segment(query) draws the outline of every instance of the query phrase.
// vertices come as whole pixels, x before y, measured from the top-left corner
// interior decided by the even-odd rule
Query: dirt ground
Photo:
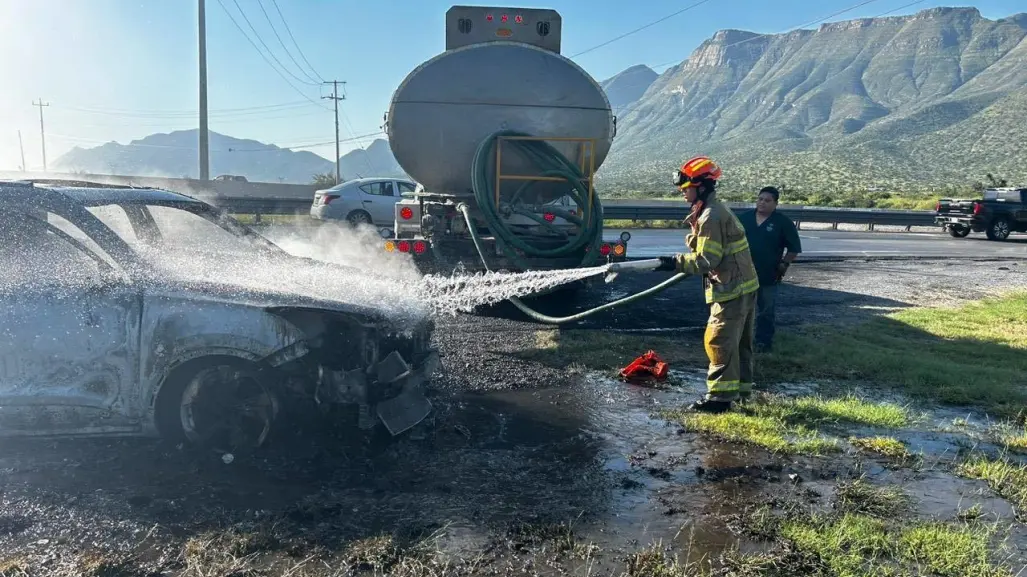
[[[0,447],[0,575],[193,576],[301,575],[683,575],[700,566],[715,572],[741,575],[832,574],[831,570],[785,547],[768,529],[768,514],[827,514],[849,505],[854,482],[900,489],[909,503],[902,515],[911,520],[954,520],[972,510],[1001,529],[1002,543],[994,542],[996,562],[1014,574],[1027,564],[1027,535],[1023,511],[982,482],[955,475],[952,460],[969,446],[998,451],[979,438],[985,419],[971,410],[932,409],[914,425],[895,433],[918,458],[912,463],[853,449],[825,456],[781,453],[717,440],[689,430],[665,414],[699,396],[704,388],[704,366],[676,366],[666,390],[630,385],[578,366],[529,361],[518,353],[537,346],[540,327],[499,306],[479,315],[439,319],[437,335],[447,373],[437,381],[432,397],[436,410],[427,440],[357,438],[347,426],[326,421],[290,424],[264,452],[226,462],[220,456],[146,440],[5,440]],[[912,306],[979,298],[1006,289],[1027,286],[1027,263],[934,261],[873,262],[800,263],[779,296],[779,331],[805,323],[852,323],[868,316]],[[706,311],[697,282],[687,281],[643,303],[598,315],[574,326],[597,331],[663,335],[700,345]],[[584,291],[573,309],[618,298],[663,280],[658,274],[639,274]],[[874,433],[867,425],[835,423],[828,430],[840,439]],[[801,383],[774,389],[787,396],[829,390],[824,383]],[[549,313],[568,310],[569,304],[557,298],[538,304]]]

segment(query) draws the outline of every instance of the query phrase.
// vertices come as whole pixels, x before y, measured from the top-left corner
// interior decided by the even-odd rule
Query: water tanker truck
[[[396,161],[419,185],[416,192],[396,203],[394,231],[384,233],[384,250],[410,253],[421,270],[445,273],[491,270],[519,271],[573,268],[624,261],[630,234],[624,231],[615,239],[603,239],[603,209],[594,187],[594,174],[608,155],[617,127],[606,93],[590,75],[561,53],[561,17],[555,10],[454,6],[446,13],[446,50],[411,71],[395,91],[384,124]]]

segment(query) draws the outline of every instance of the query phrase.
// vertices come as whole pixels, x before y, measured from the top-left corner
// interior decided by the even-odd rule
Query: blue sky
[[[343,151],[368,144],[378,130],[393,91],[409,71],[444,48],[443,19],[447,8],[459,2],[431,0],[277,0],[226,0],[207,0],[208,66],[210,129],[221,133],[310,150],[331,159],[334,152],[334,141],[334,124],[329,101],[319,99],[331,89],[306,83],[304,56],[320,78],[346,80],[341,133]],[[6,80],[0,94],[0,169],[15,169],[21,164],[17,131],[21,131],[28,168],[42,168],[38,110],[31,102],[40,98],[51,106],[44,108],[48,163],[73,146],[88,147],[113,140],[123,143],[157,132],[195,128],[197,107],[197,2],[193,0],[0,0],[0,78]],[[717,29],[732,28],[771,33],[788,30],[857,5],[860,0],[709,0],[704,4],[574,59],[600,81],[634,64],[661,65],[658,72],[682,60]],[[529,3],[522,6],[556,8],[563,17],[563,54],[572,56],[694,4],[699,0],[651,0],[629,3],[622,0],[552,0],[547,4]],[[865,4],[828,21],[892,14],[906,14],[936,6],[976,6],[986,18],[999,18],[1027,10],[1027,0],[980,0],[957,3],[927,0],[902,8],[916,0],[862,0]],[[259,49],[267,54],[263,42],[290,73],[277,74],[226,15],[226,8]],[[280,18],[279,10],[302,51],[301,57]],[[274,34],[262,6],[289,51],[290,57]],[[259,35],[259,40],[239,12],[239,6]]]

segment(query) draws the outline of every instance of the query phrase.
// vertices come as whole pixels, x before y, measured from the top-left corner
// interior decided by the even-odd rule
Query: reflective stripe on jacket
[[[691,252],[676,255],[677,272],[703,275],[706,303],[719,303],[729,301],[745,294],[756,292],[760,287],[742,224],[730,208],[717,199],[714,193],[709,195],[702,212],[698,217],[695,232],[687,235],[686,242]]]

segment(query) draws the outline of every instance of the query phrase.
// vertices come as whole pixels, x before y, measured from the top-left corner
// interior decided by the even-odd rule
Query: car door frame
[[[98,283],[80,293],[59,295],[79,322],[58,316],[55,320],[68,322],[65,326],[74,332],[66,332],[61,342],[70,347],[62,371],[47,373],[44,362],[33,377],[32,363],[20,360],[25,354],[15,346],[6,360],[0,358],[0,436],[58,436],[92,434],[136,434],[142,427],[138,404],[139,346],[142,294],[125,271],[113,266],[92,248],[54,224],[23,212],[24,217],[44,232],[52,234],[98,264],[101,277]],[[89,239],[115,263],[119,264],[105,247],[69,212],[47,208],[48,213],[61,217]],[[41,381],[60,373],[72,382],[68,395],[47,395],[47,391],[61,384]],[[47,303],[56,295],[45,288],[39,293],[38,303]],[[92,356],[81,354],[81,349],[88,350],[90,346],[107,347]],[[23,331],[21,343],[36,336],[35,329],[28,328]],[[97,342],[91,329],[96,327],[110,340]],[[17,321],[18,311],[8,305],[6,314]],[[3,381],[16,387],[22,377],[24,388],[9,391]],[[104,318],[111,308],[120,313],[114,319]],[[34,299],[30,295],[21,299],[30,304]],[[8,303],[13,304],[18,298],[10,295]],[[76,345],[73,341],[77,336],[84,339]]]
[[[394,179],[383,178],[361,183],[358,187],[361,197],[361,203],[365,210],[371,217],[372,222],[377,226],[385,226],[393,222],[395,204],[398,200],[398,186]],[[365,186],[373,185],[384,186],[386,183],[392,186],[392,196],[369,193],[364,190]],[[377,205],[373,207],[368,207],[368,204],[372,204],[377,200]]]

